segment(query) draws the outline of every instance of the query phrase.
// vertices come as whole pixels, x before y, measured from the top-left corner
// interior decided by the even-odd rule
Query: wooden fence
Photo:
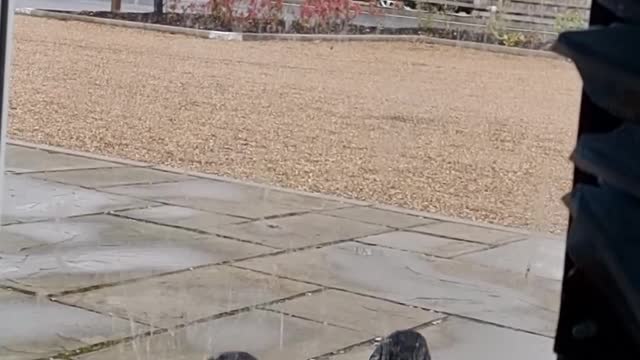
[[[555,38],[559,32],[576,28],[584,28],[588,22],[591,0],[418,0],[418,11],[390,9],[385,9],[385,13],[390,13],[402,16],[416,16],[426,20],[425,26],[440,29],[455,29],[459,31],[471,31],[482,32],[493,26],[504,32],[521,33],[525,35],[534,35],[543,40],[547,40]]]

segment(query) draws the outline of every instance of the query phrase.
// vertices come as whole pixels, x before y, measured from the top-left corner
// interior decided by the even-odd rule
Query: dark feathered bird
[[[401,330],[393,333],[385,338],[376,348],[368,360],[431,360],[431,358],[426,340],[421,334],[413,330]]]
[[[431,360],[431,358],[426,340],[422,335],[413,330],[401,330],[393,333],[385,338],[376,348],[368,360]],[[258,360],[247,352],[227,352],[211,358],[208,360]]]
[[[244,352],[226,352],[221,354],[214,358],[213,357],[208,360],[257,360],[255,357],[248,353]]]

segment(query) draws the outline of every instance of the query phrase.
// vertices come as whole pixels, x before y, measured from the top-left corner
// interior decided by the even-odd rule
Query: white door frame
[[[12,50],[14,25],[13,20],[15,9],[14,4],[14,0],[0,0],[0,216],[2,216],[2,200],[4,196],[4,178],[5,166],[8,117],[9,99],[10,87]]]

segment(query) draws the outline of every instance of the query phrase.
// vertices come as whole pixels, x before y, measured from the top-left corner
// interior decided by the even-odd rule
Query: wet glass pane
[[[552,359],[563,267],[568,210],[560,198],[570,190],[582,77],[572,63],[548,51],[560,32],[586,28],[591,3],[586,0],[418,0],[412,1],[296,0],[15,0],[10,11],[14,21],[7,36],[12,47],[5,144],[0,243],[0,359],[144,360],[261,359],[401,360],[398,350],[414,359]],[[608,171],[597,148],[587,142],[576,150],[584,162]]]

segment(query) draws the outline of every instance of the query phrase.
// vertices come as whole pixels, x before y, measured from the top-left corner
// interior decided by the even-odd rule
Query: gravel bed
[[[12,138],[207,172],[317,192],[333,194],[494,223],[527,227],[536,231],[563,231],[567,214],[559,199],[570,188],[571,170],[567,157],[574,143],[581,81],[570,63],[559,60],[513,56],[426,44],[380,43],[223,42],[89,24],[17,16],[10,134]]]

